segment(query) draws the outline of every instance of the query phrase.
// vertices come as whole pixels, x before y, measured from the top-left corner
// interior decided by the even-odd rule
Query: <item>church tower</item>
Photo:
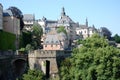
[[[88,21],[86,17],[86,27],[88,27]]]
[[[64,7],[62,8],[61,17],[66,15]]]

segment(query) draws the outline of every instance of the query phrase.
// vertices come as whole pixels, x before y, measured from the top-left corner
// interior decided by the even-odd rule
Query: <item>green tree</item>
[[[117,34],[115,34],[113,38],[117,43],[120,43],[120,36]]]
[[[104,38],[100,37],[100,36],[96,34],[92,36],[93,37],[87,38],[87,39],[83,41],[83,46],[80,48],[79,49],[77,48],[74,49],[73,52],[72,56],[67,60],[67,64],[62,64],[61,68],[60,69],[60,74],[61,80],[69,80],[67,79],[72,80],[119,80],[120,78],[120,50],[112,46],[109,46],[108,41]]]
[[[111,32],[108,28],[104,27],[101,27],[101,30],[103,34],[103,36],[110,40],[111,38],[112,33]]]
[[[35,23],[33,26],[33,32],[32,30],[33,38],[33,44],[36,42],[38,46],[41,45],[41,41],[40,43],[41,39],[41,37],[43,33],[43,29],[42,28],[39,24]],[[34,43],[34,41],[35,41],[35,42]]]
[[[58,33],[62,32],[66,34],[67,36],[67,33],[64,27],[65,26],[59,26],[59,28],[57,30]]]
[[[32,35],[30,31],[22,31],[22,35],[20,35],[20,48],[24,47],[25,48],[28,43],[29,45],[32,41]]]
[[[23,75],[23,80],[45,80],[44,73],[43,75],[42,71],[38,70],[28,70],[28,73]]]

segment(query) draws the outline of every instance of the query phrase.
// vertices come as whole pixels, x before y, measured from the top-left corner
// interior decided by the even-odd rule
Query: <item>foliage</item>
[[[61,80],[119,80],[120,78],[120,50],[112,46],[109,46],[108,41],[105,39],[96,34],[91,37],[92,38],[86,38],[88,39],[84,40],[83,45],[82,47],[78,49],[79,48],[75,48],[73,51],[73,53],[71,57],[66,59],[65,62],[64,60],[60,69],[60,74]]]
[[[25,49],[27,50],[25,51],[28,51],[34,48],[30,45],[32,44],[27,44]]]
[[[20,48],[23,47],[25,48],[28,43],[29,45],[32,41],[32,35],[30,31],[22,31],[22,35],[20,37]]]
[[[63,33],[67,34],[66,30],[65,30],[64,26],[59,26],[59,28],[57,30],[58,33],[63,32]]]
[[[2,31],[0,31],[0,50],[10,50],[8,49],[13,50],[17,49],[15,48],[15,44],[16,36],[13,34],[8,32]]]
[[[120,36],[117,34],[115,34],[113,38],[115,41],[115,42],[120,43]]]
[[[77,44],[82,44],[83,42],[83,40],[82,39],[78,39],[77,42]]]
[[[46,80],[43,78],[45,78],[43,73],[41,72],[43,71],[37,70],[28,70],[28,73],[23,75],[23,80]]]
[[[40,44],[42,33],[43,35],[43,31],[40,25],[36,23],[33,25],[33,32],[32,30],[33,40],[33,44],[36,44],[36,42],[38,47],[41,43]]]
[[[39,37],[43,34],[43,31],[40,25],[36,23],[33,25],[33,31],[32,32],[34,36]]]
[[[111,34],[110,30],[105,27],[101,27],[101,30],[103,34],[103,36],[107,38],[107,39],[111,39],[112,32]]]

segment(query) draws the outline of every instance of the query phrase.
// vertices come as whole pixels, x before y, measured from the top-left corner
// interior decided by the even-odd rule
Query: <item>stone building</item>
[[[0,4],[0,30],[4,29],[3,28],[3,7],[1,3]]]
[[[91,35],[97,32],[97,30],[94,26],[94,24],[91,28],[91,26],[88,26],[88,20],[86,18],[86,22],[85,25],[78,25],[80,26],[76,28],[76,33],[79,37],[80,36],[81,39],[84,39],[88,37],[93,36]]]
[[[12,34],[20,35],[20,19],[16,17],[12,11],[10,10],[4,10],[3,13],[3,30],[7,32],[14,33]]]
[[[42,26],[44,34],[45,33],[47,33],[53,30],[55,30],[60,27],[62,26],[65,27],[66,31],[67,31],[69,40],[74,40],[76,37],[76,32],[75,31],[76,27],[80,26],[78,25],[80,24],[76,23],[73,21],[72,20],[68,15],[66,15],[64,7],[63,6],[61,13],[60,19],[56,20],[47,20],[47,18],[43,17],[42,20],[37,20],[38,23]]]
[[[31,31],[34,23],[35,22],[35,18],[34,14],[24,14],[23,17],[24,25],[24,29],[29,30],[27,31]]]
[[[55,31],[53,31],[49,33],[44,37],[43,46],[43,50],[64,50],[68,48],[69,42],[67,37],[65,33],[61,32],[62,33],[58,33]]]

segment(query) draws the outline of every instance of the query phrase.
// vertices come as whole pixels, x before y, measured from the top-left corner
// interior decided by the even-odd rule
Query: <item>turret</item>
[[[86,17],[86,27],[88,27],[88,21]]]
[[[65,16],[66,15],[64,7],[62,9],[61,16]]]

